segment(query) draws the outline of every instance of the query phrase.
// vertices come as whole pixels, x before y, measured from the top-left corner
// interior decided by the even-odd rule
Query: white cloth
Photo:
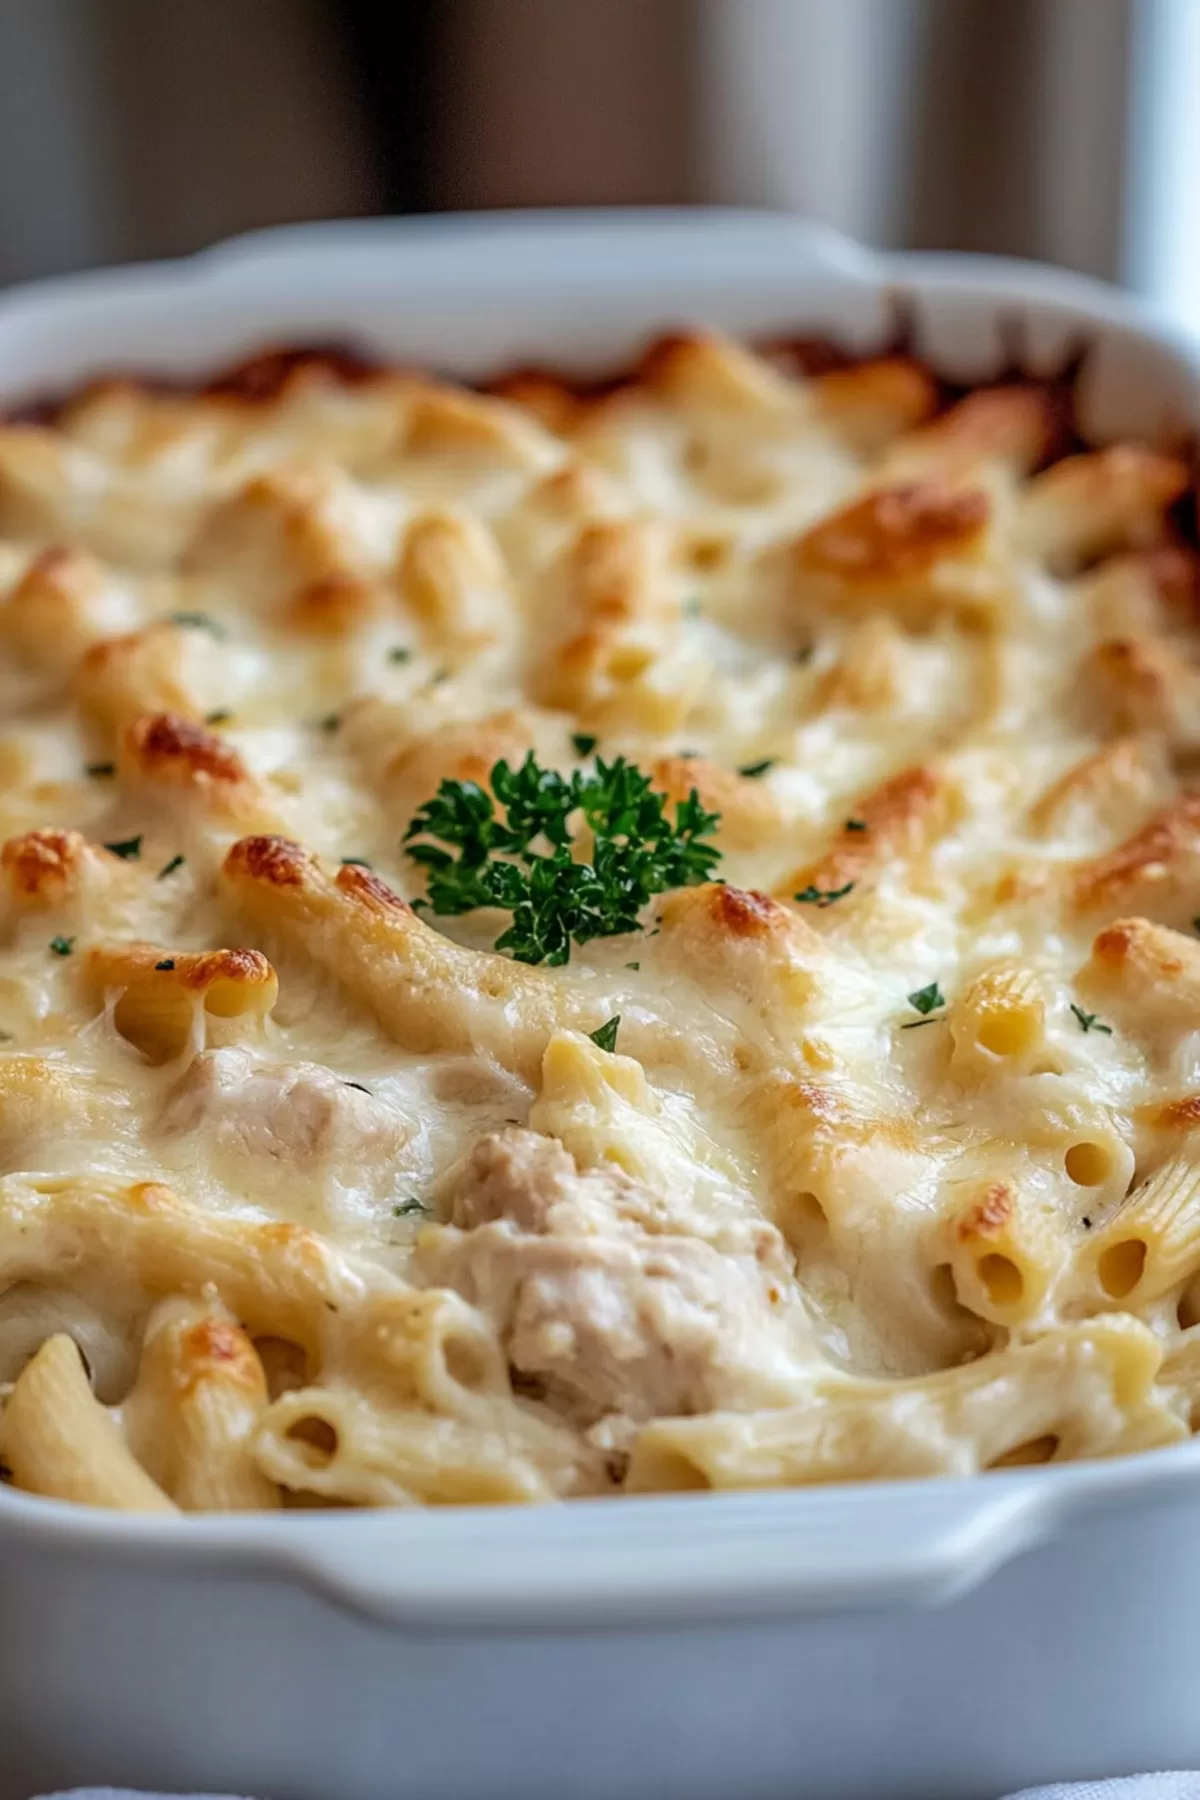
[[[1009,1796],[1006,1800],[1200,1800],[1200,1772],[1171,1772],[1076,1784],[1060,1784],[1024,1790]]]
[[[1200,1800],[1200,1772],[1176,1772],[1076,1784],[1060,1784],[1023,1790],[1002,1800]],[[177,1796],[154,1795],[102,1788],[86,1789],[35,1797],[34,1800],[178,1800]],[[194,1795],[184,1800],[237,1800],[232,1796]]]

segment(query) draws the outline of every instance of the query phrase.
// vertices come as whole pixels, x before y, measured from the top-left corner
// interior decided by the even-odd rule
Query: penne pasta
[[[16,1485],[31,1493],[120,1511],[167,1513],[174,1511],[171,1502],[128,1450],[117,1423],[92,1395],[80,1353],[68,1336],[50,1337],[18,1376],[0,1419],[0,1448]]]
[[[135,1384],[121,1408],[125,1433],[141,1464],[178,1506],[187,1511],[267,1510],[279,1506],[278,1488],[263,1475],[252,1456],[252,1437],[268,1403],[266,1376],[248,1334],[224,1313],[191,1301],[164,1301],[149,1319]]]

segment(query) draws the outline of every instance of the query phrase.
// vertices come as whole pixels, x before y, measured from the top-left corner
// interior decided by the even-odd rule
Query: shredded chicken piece
[[[688,1233],[672,1215],[672,1204],[616,1169],[581,1171],[561,1144],[523,1129],[484,1136],[447,1180],[451,1224],[423,1235],[417,1256],[418,1278],[457,1289],[493,1320],[515,1371],[584,1428],[615,1414],[636,1420],[729,1407],[764,1407],[792,1401],[802,1389],[811,1339],[779,1235],[761,1220],[722,1226],[716,1239]]]
[[[233,1165],[251,1158],[259,1179],[274,1166],[280,1176],[312,1186],[334,1181],[345,1187],[377,1192],[390,1191],[395,1179],[395,1165],[410,1135],[402,1119],[381,1101],[318,1065],[259,1063],[243,1049],[223,1048],[200,1053],[171,1091],[159,1120],[161,1133],[169,1137],[205,1133],[215,1159]]]

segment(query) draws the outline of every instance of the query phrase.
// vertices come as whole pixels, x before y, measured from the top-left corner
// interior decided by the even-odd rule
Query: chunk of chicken
[[[410,1135],[401,1117],[380,1100],[317,1065],[261,1063],[241,1048],[223,1048],[200,1053],[170,1092],[159,1119],[160,1137],[178,1140],[179,1155],[206,1150],[217,1173],[237,1183],[245,1181],[251,1192],[283,1185],[312,1199],[351,1189],[378,1196],[392,1191],[397,1178],[396,1163]]]
[[[667,1197],[658,1196],[616,1169],[581,1171],[561,1144],[528,1131],[510,1130],[482,1138],[448,1180],[451,1225],[423,1234],[416,1260],[418,1278],[457,1289],[493,1320],[516,1372],[539,1385],[548,1400],[584,1428],[615,1414],[634,1421],[726,1407],[768,1407],[796,1399],[812,1361],[812,1339],[779,1235],[761,1219],[721,1226],[717,1237],[690,1235]]]

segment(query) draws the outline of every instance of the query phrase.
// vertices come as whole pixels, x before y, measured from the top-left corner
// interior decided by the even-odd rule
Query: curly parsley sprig
[[[667,817],[668,797],[652,788],[652,779],[622,756],[607,762],[597,756],[594,771],[563,774],[540,766],[531,750],[518,769],[501,760],[489,772],[490,793],[477,783],[445,780],[404,833],[409,856],[427,871],[427,907],[438,915],[462,914],[485,906],[510,911],[513,923],[497,938],[495,947],[526,963],[565,964],[572,944],[636,930],[641,908],[657,893],[710,880],[721,853],[709,842],[720,816],[704,808],[696,791],[675,805],[674,822]],[[579,814],[591,837],[590,860],[577,857],[578,840],[572,826]]]

